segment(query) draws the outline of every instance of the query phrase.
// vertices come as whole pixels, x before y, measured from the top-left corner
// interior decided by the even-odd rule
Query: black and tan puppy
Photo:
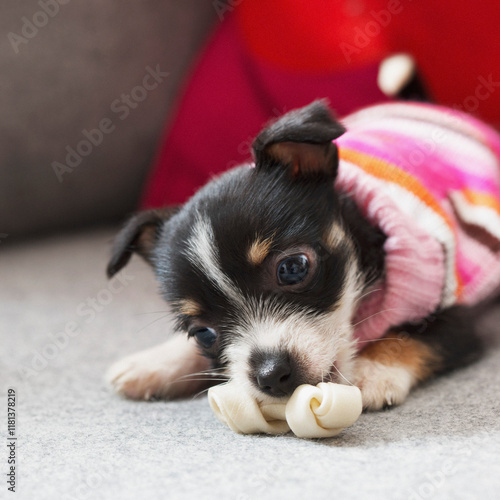
[[[152,265],[164,297],[174,315],[178,332],[162,345],[125,358],[113,365],[107,376],[117,392],[136,399],[184,397],[201,390],[209,373],[231,378],[261,401],[288,396],[299,384],[328,381],[360,386],[365,407],[371,410],[402,402],[416,383],[477,358],[480,348],[467,307],[442,283],[439,300],[431,299],[424,316],[411,312],[396,324],[390,324],[382,334],[357,334],[358,323],[388,312],[382,309],[360,320],[358,312],[370,295],[380,293],[394,277],[389,263],[395,240],[391,232],[370,215],[370,205],[360,203],[338,172],[349,167],[337,139],[345,134],[344,126],[335,120],[322,100],[288,114],[264,129],[254,142],[254,163],[236,168],[211,181],[183,206],[139,213],[131,218],[116,239],[107,275],[112,276],[125,266],[135,251]],[[409,114],[409,121],[423,120],[417,113],[439,113],[432,107],[400,104],[379,106],[343,123],[366,134],[365,121],[376,127],[391,115],[393,121]],[[399,203],[396,191],[391,199],[412,224],[418,219],[411,204]],[[438,264],[449,271],[447,247],[437,234]],[[375,134],[377,148],[399,148]],[[428,286],[423,263],[421,278],[415,271],[408,281],[422,279],[422,289]],[[419,239],[409,242],[414,260],[419,258]],[[457,126],[450,123],[445,128],[456,135]],[[425,310],[416,303],[415,311]],[[429,242],[423,237],[422,248]]]

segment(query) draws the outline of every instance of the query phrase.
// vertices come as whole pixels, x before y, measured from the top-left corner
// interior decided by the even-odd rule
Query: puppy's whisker
[[[223,367],[219,368],[212,368],[205,370],[203,370],[189,374],[187,375],[205,374],[222,373],[226,369]]]
[[[170,312],[166,310],[161,310],[163,311],[153,311],[140,313],[136,313],[135,316],[142,316],[152,314],[167,314]]]
[[[360,300],[368,296],[373,293],[378,292],[382,290],[381,288],[377,288],[379,289],[375,289],[371,290],[360,296],[358,300]]]
[[[383,313],[392,311],[401,310],[398,308],[392,308],[388,309],[385,309],[377,312],[371,315],[352,325],[354,327],[355,327],[372,318]]]
[[[226,381],[229,379],[227,378],[207,377],[192,377],[188,378],[184,377],[178,377],[180,378],[174,380],[173,382],[180,383],[180,382],[184,382],[203,381],[201,380],[208,381],[217,381],[221,382]]]
[[[224,375],[226,374],[224,370],[225,370],[225,368],[221,368],[217,370],[203,370],[200,372],[196,372],[198,373],[202,373],[212,375]]]
[[[350,381],[343,375],[335,364],[335,362],[332,366],[338,373],[348,384],[353,386],[354,384]]]
[[[193,400],[202,395],[204,393],[209,391],[210,387],[207,388],[202,390],[192,396],[191,400]]]
[[[175,380],[191,380],[197,377],[205,377],[207,381],[208,380],[212,380],[217,377],[221,380],[225,380],[229,378],[229,377],[223,374],[218,373],[205,373],[201,372],[199,373],[188,374],[178,378],[178,379]]]
[[[229,379],[223,378],[208,378],[201,377],[197,378],[194,378],[186,380],[190,382],[195,381],[208,381],[212,382],[213,381],[224,382],[228,380]],[[181,376],[180,378],[174,380],[170,383],[178,383],[185,382]]]
[[[156,322],[168,317],[169,315],[170,314],[166,314],[156,319],[149,323],[135,333],[139,333],[141,332],[155,323],[157,323]]]
[[[210,368],[206,370],[203,370],[199,373],[208,372],[222,371],[226,370],[226,367],[218,367],[216,368]]]
[[[207,389],[208,390],[212,385],[216,385],[220,383],[227,382],[227,379],[199,378],[192,379],[185,381],[187,380],[181,380],[181,378],[179,378],[174,380],[169,383],[169,386],[175,386],[173,385],[189,382],[208,382]]]
[[[226,368],[225,367],[221,367],[219,368],[211,368],[206,370],[202,370],[197,372],[194,373],[196,374],[217,374],[217,373],[221,374],[225,373]]]
[[[374,339],[369,339],[361,341],[357,341],[358,344],[372,342],[390,341],[394,341],[403,342],[406,340],[401,338],[395,337],[384,337],[386,338]]]

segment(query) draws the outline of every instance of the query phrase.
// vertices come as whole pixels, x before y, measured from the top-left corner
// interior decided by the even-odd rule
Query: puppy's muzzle
[[[252,381],[261,391],[268,395],[275,397],[282,397],[291,395],[297,386],[300,385],[297,368],[292,356],[285,351],[272,351],[254,350],[250,358],[251,373],[250,374]]]

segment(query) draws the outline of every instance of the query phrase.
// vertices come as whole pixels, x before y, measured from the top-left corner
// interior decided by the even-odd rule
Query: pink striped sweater
[[[336,187],[352,195],[365,217],[386,233],[386,272],[382,283],[361,302],[354,320],[356,339],[363,340],[379,338],[391,327],[405,322],[422,320],[438,309],[456,304],[472,305],[500,291],[500,138],[495,131],[477,120],[459,112],[435,106],[419,104],[384,104],[364,109],[342,120],[348,131],[335,141],[339,149],[340,163]]]

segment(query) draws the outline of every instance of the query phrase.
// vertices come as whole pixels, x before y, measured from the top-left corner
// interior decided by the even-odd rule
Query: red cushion
[[[304,105],[319,97],[327,97],[340,116],[362,106],[386,100],[376,85],[377,66],[384,56],[406,50],[415,56],[421,72],[436,102],[471,111],[494,124],[500,124],[500,74],[495,67],[500,55],[496,25],[500,16],[500,1],[488,0],[479,5],[467,0],[421,0],[415,3],[408,0],[313,0],[306,2],[295,0],[246,0],[233,6],[228,1],[228,9],[233,10],[216,29],[189,80],[175,116],[165,133],[155,166],[145,190],[142,206],[150,207],[183,202],[213,175],[250,158],[252,139],[267,120],[290,109]]]

